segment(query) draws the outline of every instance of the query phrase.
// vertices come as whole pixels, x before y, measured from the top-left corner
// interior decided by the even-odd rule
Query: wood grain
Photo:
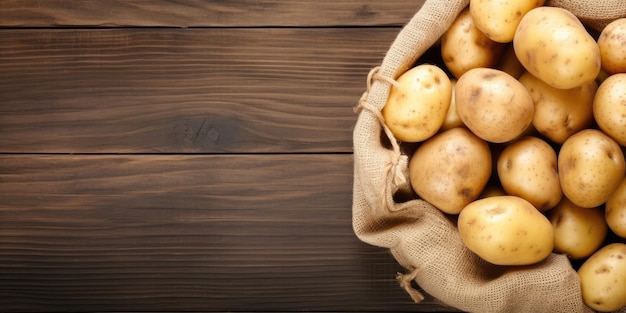
[[[3,311],[57,312],[62,311],[324,311],[402,311],[441,310],[446,308],[431,298],[417,307],[394,281],[395,272],[402,271],[384,249],[368,246],[354,236],[351,226],[352,159],[348,155],[265,155],[211,156],[151,155],[147,156],[55,155],[0,155],[0,305]]]
[[[351,223],[352,189],[352,127],[357,116],[351,111],[364,90],[367,72],[379,63],[400,30],[425,0],[408,1],[216,0],[1,0],[0,7],[0,308],[1,312],[244,312],[248,311],[297,312],[428,312],[453,310],[430,297],[416,306],[393,278],[402,269],[385,250],[362,243],[353,233]]]
[[[247,27],[288,26],[305,27],[316,26],[363,26],[402,25],[406,23],[423,3],[423,0],[409,1],[392,0],[388,1],[358,0],[325,1],[307,0],[261,0],[249,1],[241,0],[233,1],[205,0],[110,0],[106,1],[94,0],[69,1],[64,0],[3,0],[0,12],[0,27],[55,27],[59,26],[102,27],[136,26],[147,27],[222,27],[243,26]]]
[[[171,153],[352,152],[352,127],[356,118],[353,109],[364,89],[368,71],[380,63],[398,29],[394,28],[355,28],[283,29],[263,28],[240,29],[149,29],[66,30],[0,30],[3,44],[0,48],[0,152],[25,153]]]

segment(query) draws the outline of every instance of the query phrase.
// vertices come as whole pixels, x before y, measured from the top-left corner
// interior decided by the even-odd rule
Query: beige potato
[[[522,64],[520,62],[515,53],[512,43],[508,44],[499,61],[495,68],[503,71],[515,78],[519,79],[526,71]]]
[[[562,144],[558,157],[558,165],[559,177],[564,195],[576,205],[587,208],[597,207],[606,202],[610,196],[617,188],[623,179],[625,171],[625,164],[624,155],[619,145],[612,139],[601,131],[594,129],[585,129],[573,135]]]
[[[493,41],[475,27],[474,22],[470,14],[469,9],[465,9],[456,18],[442,37],[441,42],[441,52],[444,64],[449,71],[457,78],[470,69],[480,67],[492,67],[497,64],[504,50],[505,45]]]
[[[604,210],[602,207],[590,208],[584,208],[577,206],[565,197],[559,204],[548,212],[548,217],[552,224],[554,229],[554,251],[565,254],[572,259],[582,259],[588,257],[601,247],[605,239],[608,232],[608,227],[604,217]]]
[[[557,169],[557,155],[553,148],[545,141],[536,137],[530,136],[522,138],[506,147],[499,156],[497,163],[497,168],[498,176],[503,188],[508,195],[512,195],[520,197],[530,202],[536,208],[540,211],[545,211],[550,209],[557,205],[561,199],[563,194],[560,185],[559,177]]]
[[[561,89],[555,88],[549,85],[527,71],[519,79],[520,83],[525,87],[533,100],[535,110],[532,123],[536,130],[551,141],[560,144],[573,134],[592,125],[594,119],[592,106],[598,86],[596,82],[592,81],[571,89]]]
[[[600,84],[610,76],[612,75],[605,70],[601,68],[600,72],[598,75],[595,80],[598,83],[596,84]]]
[[[626,72],[626,18],[621,18],[613,21],[605,26],[598,38],[597,43],[600,52],[601,60],[601,65],[603,69],[612,74]]]
[[[479,197],[479,199],[497,196],[503,196],[507,195],[507,194],[502,187],[498,184],[488,184],[483,191]]]
[[[539,137],[540,135],[532,123],[521,133],[521,134],[512,140],[503,144],[506,145],[512,143],[520,139],[528,136],[532,136]]]
[[[440,133],[424,142],[413,154],[409,162],[409,173],[411,185],[416,193],[423,199],[427,201],[442,211],[449,214],[457,214],[469,203],[478,197],[488,182],[491,172],[491,155],[487,143],[476,136],[465,128],[454,128],[447,131]]]
[[[487,141],[495,143],[504,143],[516,138],[528,128],[532,121],[534,114],[534,105],[531,97],[522,84],[517,80],[503,71],[489,68],[477,68],[468,71],[458,79],[454,94],[457,108],[457,112],[464,124],[479,137]]]
[[[492,40],[497,42],[504,43],[510,42],[514,39],[514,34],[523,16],[532,9],[543,5],[545,0],[470,0],[469,9],[478,29],[479,29],[488,37]]]
[[[611,75],[601,83],[595,95],[592,106],[593,115],[600,129],[616,141],[619,145],[626,146],[626,73],[620,73]]]
[[[467,248],[488,262],[498,265],[527,265],[539,262],[549,256],[553,249],[553,229],[550,221],[529,202],[516,196],[494,196],[474,201],[467,205],[461,212],[457,221],[460,237]]]
[[[423,141],[431,137],[439,130],[442,125],[450,104],[452,92],[450,79],[442,69],[434,65],[428,64],[423,64],[415,67],[402,74],[397,80],[397,86],[392,86],[388,99],[381,112],[387,126],[398,140],[405,142],[418,142]]]
[[[453,96],[456,85],[456,79],[451,79],[452,92],[451,97],[451,102],[449,106],[448,110],[444,119],[444,121],[440,130],[442,131],[458,127],[463,127],[464,125],[462,121],[458,115],[456,108],[456,104],[455,100]]]
[[[607,312],[616,311],[626,306],[626,244],[620,243],[613,243],[605,246],[600,249],[591,256],[582,264],[577,273],[580,281],[583,300],[586,305],[595,310],[602,312]]]
[[[609,198],[605,204],[605,218],[608,225],[611,230],[618,236],[622,238],[626,239],[626,176],[622,181],[619,186]]]
[[[598,76],[601,67],[600,52],[595,40],[586,30],[580,20],[570,12],[562,8],[543,6],[531,10],[523,17],[515,33],[513,43],[516,55],[527,71],[555,88],[568,89],[580,86],[593,80]]]

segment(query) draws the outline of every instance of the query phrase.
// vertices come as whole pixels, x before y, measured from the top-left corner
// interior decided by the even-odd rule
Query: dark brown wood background
[[[385,250],[358,241],[351,228],[353,107],[364,90],[368,69],[378,65],[397,33],[422,4],[423,0],[410,1],[158,0],[4,0],[0,2],[0,308],[3,312],[170,311],[445,311],[449,309],[431,297],[416,306],[393,279],[401,269]]]

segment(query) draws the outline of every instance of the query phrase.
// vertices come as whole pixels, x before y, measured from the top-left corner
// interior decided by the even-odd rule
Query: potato
[[[589,127],[593,122],[593,109],[592,111],[593,100],[598,87],[596,82],[592,81],[571,89],[562,89],[554,88],[528,72],[526,72],[519,79],[520,83],[527,89],[533,100],[535,112],[532,123],[536,130],[551,141],[555,143],[561,144],[569,137],[573,134],[581,130]]]
[[[626,244],[620,243],[613,243],[605,246],[596,252],[583,263],[577,272],[580,280],[583,300],[586,305],[595,310],[602,312],[609,312],[618,310],[626,306]]]
[[[508,44],[499,61],[495,68],[503,71],[515,78],[519,79],[526,71],[515,54],[512,44]]]
[[[610,76],[602,82],[595,94],[592,105],[593,115],[600,129],[621,145],[626,147],[626,73],[619,73]]]
[[[609,198],[605,204],[605,218],[608,225],[611,230],[618,236],[622,238],[626,239],[626,176],[622,181],[619,186]]]
[[[397,80],[397,86],[392,86],[386,103],[381,112],[387,126],[398,140],[406,142],[420,142],[433,136],[441,127],[449,107],[452,94],[450,79],[442,69],[434,65],[428,64],[423,64],[412,68],[400,76]]]
[[[597,207],[603,204],[617,188],[623,179],[625,171],[625,164],[624,155],[619,145],[611,138],[599,130],[593,129],[585,129],[573,135],[564,142],[559,152],[558,159],[558,165],[559,177],[564,195],[576,205],[587,208]]]
[[[444,64],[449,71],[457,78],[470,69],[480,67],[492,67],[497,64],[504,50],[505,45],[493,41],[475,27],[474,22],[470,14],[469,9],[464,9],[457,17],[443,35],[441,41],[441,52]]]
[[[532,99],[522,84],[510,75],[500,70],[488,68],[477,68],[468,71],[458,79],[454,94],[458,114],[465,125],[480,138],[493,143],[503,143],[511,140],[523,133],[531,123],[534,115],[534,107]]]
[[[479,29],[488,37],[494,41],[504,43],[510,42],[514,39],[514,34],[523,16],[532,9],[543,5],[545,0],[470,0],[469,9],[478,29]]]
[[[500,155],[497,162],[497,173],[502,186],[508,195],[518,196],[530,202],[536,208],[541,211],[545,211],[552,208],[558,204],[561,199],[563,194],[560,185],[559,176],[557,170],[557,155],[553,148],[545,141],[537,137],[529,136],[521,139],[507,146]]]
[[[596,78],[595,81],[599,84],[600,84],[610,76],[613,74],[608,73],[608,72],[601,68],[600,72]]]
[[[604,210],[602,207],[590,208],[584,208],[577,206],[565,197],[559,204],[548,212],[548,217],[552,224],[554,229],[554,251],[565,254],[572,259],[582,259],[589,256],[602,246],[608,232],[608,227],[604,217]]]
[[[480,196],[479,195],[479,199],[497,196],[503,196],[507,195],[503,188],[500,185],[496,184],[488,184],[484,189]]]
[[[553,87],[563,89],[569,89],[580,86],[593,80],[598,76],[601,67],[600,52],[595,40],[586,30],[578,18],[568,11],[561,8],[544,6],[530,10],[522,19],[515,33],[513,42],[515,53],[526,70]]]
[[[412,187],[419,196],[444,212],[450,214],[457,214],[469,203],[478,197],[488,182],[491,172],[491,156],[488,144],[464,128],[454,128],[436,135],[425,142],[414,152],[409,162],[409,175]]]
[[[539,262],[548,257],[553,249],[553,228],[548,219],[529,202],[516,196],[495,196],[473,201],[464,208],[459,215],[458,226],[460,237],[467,248],[488,262],[498,265],[527,265]]]
[[[626,18],[620,18],[609,23],[602,31],[597,41],[597,44],[599,48],[601,59],[601,65],[604,70],[611,74],[626,72]]]
[[[453,96],[456,85],[456,79],[451,79],[452,93],[451,98],[451,102],[450,104],[440,131],[451,129],[457,127],[463,127],[464,125],[462,121],[458,115],[456,108],[456,104],[455,100]]]

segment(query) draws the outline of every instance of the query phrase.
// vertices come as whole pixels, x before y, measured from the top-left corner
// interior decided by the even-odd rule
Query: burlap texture
[[[394,202],[394,193],[411,190],[408,175],[408,156],[402,153],[397,141],[385,126],[380,112],[386,101],[393,80],[412,66],[424,52],[434,45],[460,12],[469,4],[469,0],[427,0],[399,33],[379,66],[372,70],[367,80],[367,89],[358,106],[359,115],[353,132],[354,148],[353,224],[355,234],[363,242],[388,249],[407,273],[399,276],[399,281],[415,301],[420,301],[421,294],[411,288],[410,283],[413,279],[424,291],[446,304],[464,311],[477,312],[594,312],[583,304],[577,274],[565,256],[554,254],[539,264],[523,267],[506,267],[487,264],[464,246],[457,231],[455,221],[424,201],[418,199],[405,202]],[[546,5],[563,7],[580,17],[585,24],[599,31],[609,22],[620,17],[626,17],[626,0],[549,0]],[[391,149],[381,141],[381,137],[388,137],[392,145]]]

